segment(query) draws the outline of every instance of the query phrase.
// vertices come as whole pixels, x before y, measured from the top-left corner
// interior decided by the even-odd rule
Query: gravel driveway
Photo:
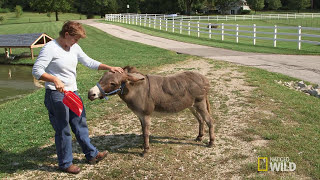
[[[123,39],[137,42],[185,54],[194,55],[217,60],[221,60],[254,67],[265,69],[272,72],[276,72],[280,73],[314,83],[320,84],[320,56],[302,55],[287,55],[271,54],[253,53],[243,52],[211,47],[176,41],[149,35],[138,32],[114,25],[95,22],[92,20],[81,20],[80,22],[97,28],[113,36]]]

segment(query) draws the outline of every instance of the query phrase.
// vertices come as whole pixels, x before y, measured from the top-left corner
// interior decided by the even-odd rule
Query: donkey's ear
[[[142,74],[134,73],[128,73],[127,78],[128,81],[135,82],[141,81],[145,79],[145,78]]]

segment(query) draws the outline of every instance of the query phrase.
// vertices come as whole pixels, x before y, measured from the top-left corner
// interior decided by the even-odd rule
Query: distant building
[[[247,0],[240,0],[236,3],[234,3],[228,11],[224,12],[226,14],[240,14],[241,10],[251,10],[246,1]],[[220,13],[222,13],[218,6],[217,5],[216,10]]]

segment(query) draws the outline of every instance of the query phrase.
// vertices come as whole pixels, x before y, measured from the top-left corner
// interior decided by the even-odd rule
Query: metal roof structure
[[[7,51],[8,47],[11,55],[12,51],[11,48],[30,48],[32,57],[32,59],[34,59],[33,52],[33,48],[43,47],[46,43],[52,40],[53,38],[44,33],[33,33],[31,34],[16,34],[0,35],[0,48],[5,48],[5,52],[7,57],[9,57],[9,52]]]

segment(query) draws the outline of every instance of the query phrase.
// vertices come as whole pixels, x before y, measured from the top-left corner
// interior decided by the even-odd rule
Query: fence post
[[[211,28],[212,26],[210,22],[208,26],[209,30],[209,36],[210,40],[212,38],[211,35],[212,37],[211,32],[212,32]]]
[[[144,16],[144,28],[146,26],[147,16]]]
[[[190,35],[190,21],[188,21],[188,35]]]
[[[138,25],[138,16],[136,16],[136,25]]]
[[[128,19],[128,24],[131,24],[131,16],[129,14]]]
[[[298,26],[298,50],[301,50],[301,46],[302,34],[302,30],[301,26]]]
[[[197,37],[200,37],[200,25],[198,20],[197,23]]]
[[[154,20],[154,30],[156,27],[156,19],[157,21],[156,14],[153,20]]]
[[[162,27],[162,18],[160,18],[160,24],[159,28],[161,31]]]
[[[223,42],[224,38],[224,23],[222,23],[221,26],[221,39]]]
[[[168,31],[168,20],[166,18],[166,31]]]
[[[151,26],[151,17],[149,16],[148,20],[149,18],[148,25],[149,29]]]
[[[275,25],[274,28],[274,39],[273,46],[276,47],[277,45],[277,25]]]
[[[240,25],[236,24],[236,43],[240,42],[239,41],[239,26]]]
[[[175,21],[173,17],[172,24],[172,32],[175,32]]]
[[[256,45],[256,24],[253,24],[253,45]]]
[[[295,17],[296,20],[296,12],[294,17]]]
[[[126,20],[126,24],[128,24],[128,16],[127,15],[125,16]]]
[[[182,34],[182,20],[180,20],[180,34]]]

